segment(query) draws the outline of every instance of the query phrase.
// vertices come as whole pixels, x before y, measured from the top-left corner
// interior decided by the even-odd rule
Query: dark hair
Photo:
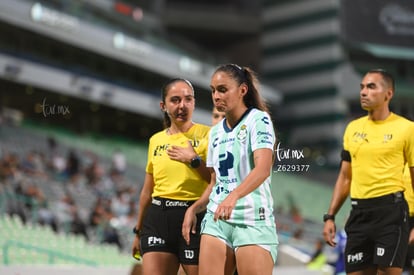
[[[166,103],[165,102],[165,100],[167,96],[168,92],[173,84],[177,82],[184,82],[190,87],[194,95],[194,89],[192,84],[191,83],[191,82],[186,79],[182,78],[174,78],[169,80],[162,86],[161,93],[162,102]],[[165,128],[167,128],[171,126],[171,120],[167,112],[164,112],[163,124]]]
[[[253,70],[248,67],[242,67],[236,64],[226,64],[218,66],[214,73],[221,72],[225,72],[238,82],[239,86],[243,83],[247,84],[248,90],[246,94],[243,99],[244,103],[248,108],[253,107],[258,109],[269,113],[268,107],[265,101],[260,96],[258,88],[259,82],[256,74]]]
[[[381,75],[385,82],[390,88],[391,86],[392,91],[395,92],[395,84],[394,79],[391,73],[390,73],[385,70],[380,68],[375,68],[377,69],[372,69],[367,72],[368,73],[377,73]]]

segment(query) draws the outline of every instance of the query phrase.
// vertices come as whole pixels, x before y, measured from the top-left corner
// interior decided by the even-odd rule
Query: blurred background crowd
[[[24,224],[33,223],[48,226],[56,233],[73,234],[79,234],[89,241],[107,243],[116,245],[120,250],[127,251],[129,247],[129,240],[130,230],[135,222],[138,193],[140,186],[138,178],[126,175],[126,158],[120,149],[115,148],[110,159],[104,159],[99,154],[89,150],[80,150],[76,148],[61,144],[52,137],[37,135],[27,130],[5,125],[1,126],[2,151],[0,162],[0,173],[2,201],[2,213],[18,216]]]

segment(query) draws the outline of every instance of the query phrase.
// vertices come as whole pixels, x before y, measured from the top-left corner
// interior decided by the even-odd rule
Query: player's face
[[[194,96],[193,91],[188,85],[188,84],[182,81],[180,81],[172,84],[166,95],[165,101],[161,106],[164,111],[168,114],[171,119],[172,123],[186,122],[192,119],[192,115],[195,107],[195,100]]]
[[[246,84],[238,84],[238,82],[227,74],[228,73],[218,71],[212,77],[211,81],[210,86],[212,93],[212,97],[215,108],[220,112],[224,112],[227,113],[231,111],[235,108],[240,104],[244,104],[243,101],[243,97],[247,90]]]
[[[388,104],[392,96],[392,90],[387,87],[387,86],[380,73],[367,73],[364,77],[360,85],[360,100],[361,106],[364,110],[368,111],[372,111],[380,108],[384,106],[384,104]]]
[[[221,112],[220,112],[215,108],[214,107],[212,114],[212,123],[213,127],[215,125],[225,117],[225,113]]]

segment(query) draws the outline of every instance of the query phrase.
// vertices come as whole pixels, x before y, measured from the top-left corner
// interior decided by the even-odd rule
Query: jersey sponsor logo
[[[220,176],[225,177],[229,175],[228,171],[233,168],[234,162],[234,157],[232,153],[227,151],[228,152],[219,155],[219,169]]]
[[[366,141],[367,140],[366,135],[367,137],[367,133],[360,132],[356,131],[355,133],[354,131],[353,137],[353,141],[356,142]]]
[[[162,152],[164,152],[172,145],[168,143],[167,144],[157,145],[155,149],[154,148],[153,156],[162,156]],[[195,139],[193,140],[189,139],[193,148],[197,148],[200,144],[200,140]],[[185,147],[186,145],[187,147],[187,143],[183,143]]]
[[[272,133],[268,132],[258,131],[257,134],[257,136],[261,139],[257,142],[260,144],[266,144],[273,145],[273,137]]]
[[[261,138],[271,138],[273,137],[272,133],[268,132],[258,131],[257,134],[259,136],[264,136]]]
[[[385,249],[380,247],[378,247],[377,250],[377,255],[380,256],[384,256],[385,252]]]
[[[229,170],[234,168],[234,157],[232,153],[227,151],[224,153],[219,155],[219,166],[218,170],[219,174],[219,183],[215,190],[216,194],[219,195],[219,194],[224,192],[226,194],[230,193],[229,189],[223,187],[223,184],[227,185],[230,184],[235,183],[237,182],[237,178],[229,178],[231,179],[224,178],[229,176]]]
[[[258,144],[266,144],[273,145],[273,142],[269,140],[264,139],[266,140],[260,140],[259,139]]]
[[[237,183],[237,178],[233,178],[229,179],[219,179],[220,183],[226,184]]]
[[[169,144],[165,144],[161,145],[157,145],[155,149],[154,148],[153,156],[162,156],[162,152],[163,152],[168,149]]]
[[[155,246],[161,246],[165,244],[165,240],[161,238],[155,236],[152,236],[148,237],[148,246],[152,247]]]
[[[354,264],[359,263],[363,261],[363,252],[357,252],[359,253],[352,254],[348,254],[347,257],[347,263]]]
[[[219,137],[216,137],[213,142],[212,145],[213,143],[213,147],[215,147],[219,145],[220,144],[228,143],[230,142],[234,142],[235,140],[235,138],[231,138],[222,140],[219,142],[218,143]]]
[[[193,259],[195,255],[194,250],[186,250],[188,249],[184,250],[185,258],[188,259]]]
[[[224,188],[224,187],[220,185],[218,186],[217,186],[215,191],[218,196],[219,194],[224,192],[225,194],[229,194],[230,192],[229,190]]]

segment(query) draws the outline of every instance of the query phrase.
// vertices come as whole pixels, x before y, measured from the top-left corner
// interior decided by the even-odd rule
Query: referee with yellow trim
[[[360,100],[361,106],[368,114],[349,123],[344,134],[342,158],[340,169],[333,193],[328,211],[323,218],[324,222],[323,235],[326,242],[331,246],[335,246],[335,215],[340,209],[346,199],[350,196],[352,209],[345,226],[346,233],[348,237],[345,252],[345,264],[347,274],[358,275],[392,275],[401,274],[404,266],[408,243],[409,234],[408,215],[408,206],[404,196],[405,185],[403,181],[403,171],[406,164],[410,167],[412,185],[414,185],[414,123],[390,111],[389,104],[394,94],[394,81],[392,75],[381,69],[375,69],[367,72],[360,83]]]
[[[210,179],[210,174],[205,165],[210,127],[206,125],[194,123],[191,118],[195,107],[194,88],[188,80],[176,78],[169,81],[162,89],[162,100],[159,105],[164,114],[165,129],[155,134],[150,138],[148,150],[148,157],[143,188],[140,195],[139,208],[136,227],[132,230],[136,235],[132,245],[132,255],[141,254],[143,275],[177,275],[180,263],[187,275],[198,275],[198,258],[200,247],[200,224],[204,214],[200,213],[198,217],[197,231],[191,239],[191,243],[187,244],[182,235],[182,225],[185,213],[189,206],[199,198],[206,188]]]

